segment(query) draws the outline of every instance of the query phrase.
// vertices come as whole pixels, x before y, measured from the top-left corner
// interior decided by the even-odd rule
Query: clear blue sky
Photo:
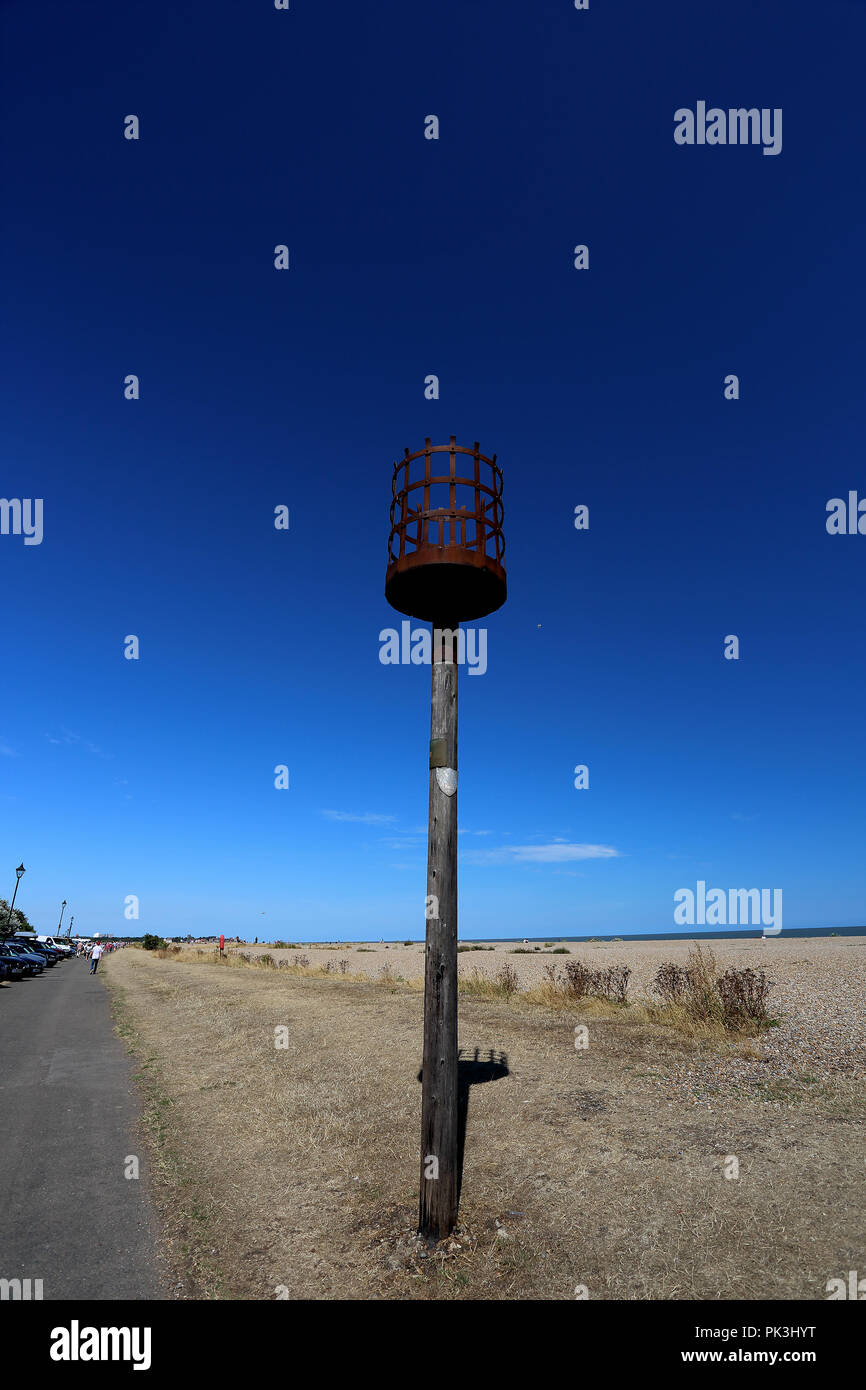
[[[430,435],[496,450],[504,473],[509,603],[488,621],[488,672],[460,680],[461,936],[672,930],[674,891],[694,885],[783,888],[785,927],[842,926],[866,921],[863,536],[828,536],[826,501],[866,487],[864,460],[864,5],[837,0],[666,4],[504,0],[291,3],[61,3],[2,6],[6,296],[2,496],[45,499],[43,544],[0,535],[4,652],[0,723],[0,895],[25,861],[19,905],[49,931],[65,897],[82,931],[220,932],[299,939],[422,936],[425,883],[429,670],[379,664],[379,630],[400,621],[383,599],[392,460]],[[674,144],[674,110],[697,102],[784,110],[783,151]],[[128,372],[141,377],[141,400],[122,399]],[[125,635],[140,636],[141,660],[123,659]],[[590,246],[590,270],[573,269],[575,244]],[[123,921],[126,895],[140,897],[140,921]],[[123,139],[125,115],[140,116],[141,139]],[[277,504],[291,508],[290,531],[273,530]],[[574,765],[589,765],[590,789],[573,789]],[[424,400],[426,374],[440,375],[440,400]],[[740,400],[723,399],[726,374],[740,376]],[[290,246],[291,270],[272,267],[278,243]],[[729,633],[740,636],[740,661],[722,658]],[[439,115],[440,140],[424,139],[425,115]],[[289,765],[290,790],[274,789],[275,765]],[[579,503],[590,506],[590,530],[572,526]],[[587,844],[617,853],[581,859]]]

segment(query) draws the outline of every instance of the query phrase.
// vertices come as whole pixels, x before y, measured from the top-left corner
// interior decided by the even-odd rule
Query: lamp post
[[[18,886],[22,877],[25,872],[25,868],[22,862],[16,869],[16,882],[12,900],[7,917],[5,930],[5,934],[9,934],[12,913],[17,893]]]
[[[74,915],[71,915],[69,921],[67,928],[67,938],[71,938],[72,926],[74,919]]]
[[[457,671],[466,638],[458,626],[498,610],[506,600],[501,469],[478,446],[458,446],[453,435],[448,445],[426,445],[394,464],[385,597],[400,613],[433,623],[430,745],[427,889],[419,1232],[430,1241],[446,1237],[456,1224],[458,1203],[457,788]]]
[[[63,914],[67,905],[67,901],[63,900],[62,902],[59,923],[58,921],[57,935],[59,935],[62,923]]]

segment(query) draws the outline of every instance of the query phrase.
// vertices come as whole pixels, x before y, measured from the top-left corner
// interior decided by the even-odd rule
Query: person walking
[[[97,972],[98,964],[104,949],[103,945],[99,941],[92,948],[90,974],[94,974]]]

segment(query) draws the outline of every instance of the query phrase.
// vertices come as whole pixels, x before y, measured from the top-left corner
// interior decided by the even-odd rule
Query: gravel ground
[[[766,1032],[749,1048],[756,1056],[742,1055],[743,1049],[724,1053],[703,1049],[672,1068],[669,1057],[657,1076],[647,1078],[669,1104],[697,1105],[712,1109],[714,1098],[755,1093],[776,1106],[791,1104],[790,1087],[827,1086],[866,1078],[866,937],[782,938],[710,942],[720,973],[730,966],[764,970],[773,984],[768,1011],[781,1025]],[[326,947],[314,943],[292,951],[263,946],[253,948],[290,961],[303,954],[313,966],[348,958],[350,972],[378,976],[386,966],[394,976],[416,980],[423,975],[423,946],[374,942]],[[629,997],[634,1000],[649,995],[654,972],[665,960],[684,964],[691,941],[552,943],[566,946],[571,955],[595,967],[626,963],[630,968]],[[476,970],[493,976],[506,960],[516,969],[521,989],[530,988],[542,980],[545,964],[561,966],[567,957],[552,955],[544,948],[529,955],[512,954],[519,942],[497,943],[493,950],[463,951],[458,959],[461,976]]]

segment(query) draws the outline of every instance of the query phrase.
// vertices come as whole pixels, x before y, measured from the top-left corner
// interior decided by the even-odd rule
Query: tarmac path
[[[41,1279],[44,1300],[165,1299],[157,1253],[157,1224],[147,1196],[144,1145],[135,1132],[139,1112],[132,1079],[133,1063],[112,1027],[108,994],[103,979],[89,974],[89,962],[75,958],[60,962],[40,976],[0,984],[0,1279]],[[124,1177],[130,1155],[139,1157],[140,1179]]]

